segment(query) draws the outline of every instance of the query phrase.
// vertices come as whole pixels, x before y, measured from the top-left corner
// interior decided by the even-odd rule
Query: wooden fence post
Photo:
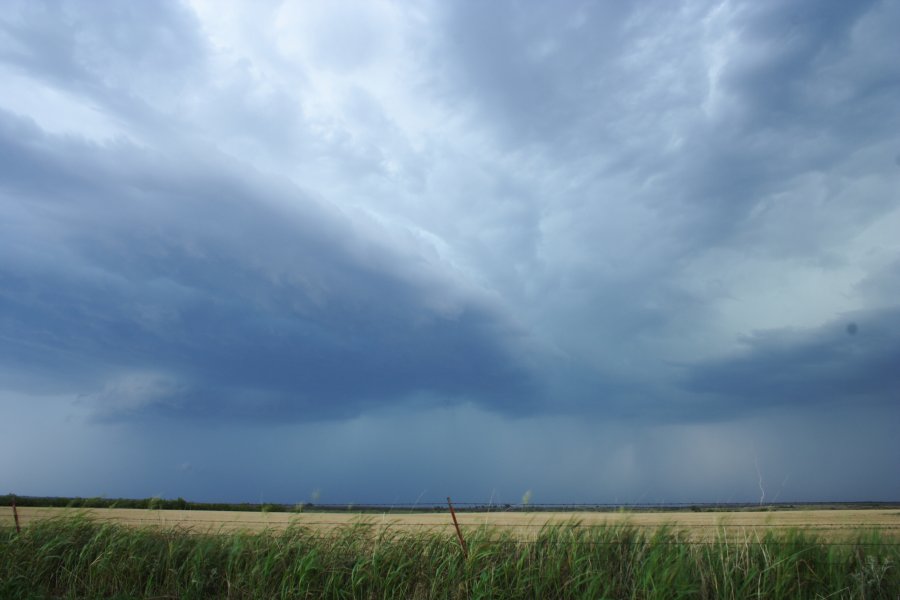
[[[15,499],[15,495],[12,495],[11,499],[12,503],[12,508],[17,534],[21,532],[20,527],[19,519]]]
[[[463,554],[464,558],[467,559],[467,547],[459,526],[454,508],[453,507],[450,497],[447,497],[447,500],[452,519],[454,524]]]

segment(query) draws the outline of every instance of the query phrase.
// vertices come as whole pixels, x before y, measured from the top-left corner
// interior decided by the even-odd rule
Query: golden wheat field
[[[800,510],[709,512],[462,512],[457,515],[462,529],[486,526],[511,531],[520,536],[529,537],[548,524],[576,523],[581,526],[627,525],[644,529],[657,529],[663,527],[685,532],[695,539],[708,539],[722,536],[749,537],[763,536],[767,531],[798,529],[832,539],[857,534],[861,531],[878,531],[881,535],[900,538],[900,509],[831,509],[827,510]],[[328,529],[359,523],[402,530],[421,529],[452,532],[451,515],[442,512],[398,513],[310,512],[306,513],[164,510],[101,508],[80,509],[19,507],[18,512],[21,525],[26,527],[35,520],[82,514],[96,520],[130,525],[185,529],[197,532],[261,531],[265,529],[282,530],[292,525]],[[0,525],[13,525],[12,508],[4,507],[0,513]]]

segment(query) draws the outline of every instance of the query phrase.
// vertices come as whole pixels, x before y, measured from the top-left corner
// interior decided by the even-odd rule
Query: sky
[[[196,501],[362,503],[464,502],[629,503],[900,500],[900,1],[706,0],[609,2],[466,1],[253,2],[214,0],[119,2],[9,0],[0,18],[0,494],[185,498]]]

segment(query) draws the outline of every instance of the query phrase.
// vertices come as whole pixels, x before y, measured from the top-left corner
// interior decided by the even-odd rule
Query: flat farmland
[[[459,512],[465,543],[459,544],[448,512],[305,512],[299,513],[122,509],[20,508],[21,534],[12,529],[12,509],[0,508],[0,598],[112,597],[199,598],[547,598],[900,598],[900,508],[895,506],[866,508],[708,512]]]
[[[583,527],[628,526],[646,530],[655,530],[663,527],[686,534],[693,539],[714,539],[722,537],[749,538],[763,537],[768,532],[799,530],[833,540],[857,535],[861,532],[877,531],[881,536],[900,539],[900,509],[856,509],[690,512],[463,512],[456,514],[463,531],[484,527],[511,532],[522,538],[534,537],[547,525],[576,524]],[[164,510],[98,508],[89,509],[20,507],[17,512],[23,528],[36,521],[81,514],[99,522],[112,522],[132,526],[187,530],[199,533],[272,530],[279,531],[296,526],[328,530],[364,523],[374,527],[403,531],[454,532],[450,514],[443,512],[404,513],[307,512],[303,513]],[[12,508],[4,507],[0,513],[0,526],[13,524]]]

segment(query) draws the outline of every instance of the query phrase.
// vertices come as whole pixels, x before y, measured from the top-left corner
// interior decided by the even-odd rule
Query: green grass
[[[456,539],[445,534],[383,530],[363,523],[328,533],[300,526],[283,532],[201,534],[180,530],[136,529],[77,517],[37,522],[17,534],[12,528],[0,528],[0,598],[592,598],[900,598],[900,547],[873,534],[836,545],[799,532],[775,533],[753,541],[720,540],[696,544],[675,531],[644,532],[624,526],[589,528],[572,525],[544,528],[536,538],[526,543],[500,530],[485,528],[467,530],[468,556],[464,558]]]

